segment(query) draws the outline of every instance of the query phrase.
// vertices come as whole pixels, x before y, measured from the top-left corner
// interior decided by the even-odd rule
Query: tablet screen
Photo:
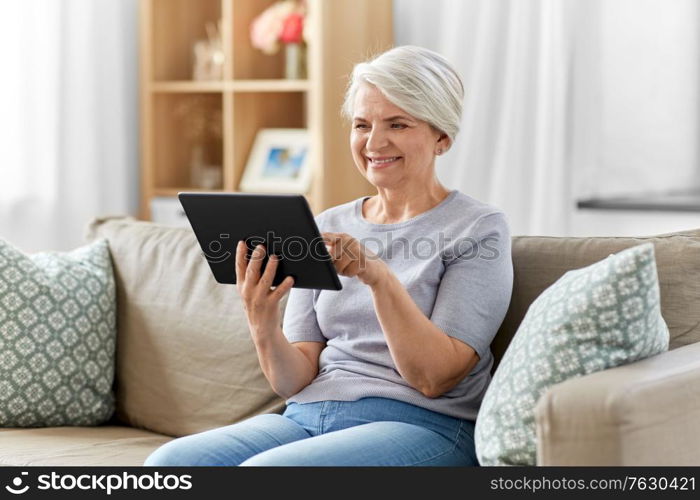
[[[246,241],[249,255],[257,244],[264,244],[267,251],[261,267],[261,273],[271,253],[277,255],[280,259],[273,283],[275,287],[287,276],[294,277],[294,288],[341,290],[342,286],[305,197],[299,194],[202,193],[179,193],[178,196],[199,244],[203,259],[209,266],[217,283],[235,284],[235,249],[239,240]]]

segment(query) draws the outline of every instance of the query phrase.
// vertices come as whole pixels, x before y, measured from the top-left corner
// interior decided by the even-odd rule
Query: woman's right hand
[[[258,245],[251,254],[250,262],[247,262],[247,250],[246,245],[243,241],[239,241],[236,250],[236,286],[242,299],[251,332],[254,338],[266,335],[272,335],[280,326],[280,317],[279,302],[283,297],[293,286],[293,278],[288,276],[275,289],[271,289],[273,280],[278,266],[279,257],[272,255],[269,259],[264,271],[261,276],[260,270],[265,254],[265,249],[263,245]]]

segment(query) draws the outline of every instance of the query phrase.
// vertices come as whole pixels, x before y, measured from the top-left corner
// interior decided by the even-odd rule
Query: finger
[[[294,284],[294,280],[291,276],[287,276],[275,289],[275,290],[271,292],[271,297],[275,300],[279,300],[292,288]]]
[[[358,244],[355,248],[345,248],[341,257],[336,261],[337,267],[345,276],[354,276],[360,272],[366,265],[365,256]]]
[[[329,237],[328,244],[326,245],[331,256],[336,260],[341,258],[343,253],[343,247],[342,240],[337,236]]]
[[[246,248],[245,244],[242,240],[238,242],[236,249],[235,265],[236,279],[237,284],[243,284],[245,277],[246,270],[247,266],[245,258],[246,256]]]
[[[265,253],[263,245],[257,245],[251,255],[251,258],[247,268],[245,278],[246,280],[251,279],[255,285],[259,280],[260,274],[260,270]]]
[[[347,276],[351,276],[352,277],[358,275],[362,270],[363,269],[358,260],[352,260],[354,261],[350,261],[348,265],[344,268],[344,272]]]
[[[330,241],[324,239],[323,242],[325,248],[328,254],[331,255],[333,250],[333,244],[329,242]]]
[[[340,233],[326,232],[320,234],[322,238],[325,243],[333,243],[339,241],[340,241]]]
[[[350,236],[346,241],[343,250],[343,254],[349,259],[353,261],[359,259],[362,253],[362,249],[360,243]]]
[[[336,262],[336,267],[337,273],[341,275],[351,277],[355,275],[352,272],[352,265],[351,267],[352,262],[345,259],[343,259]]]
[[[323,243],[328,254],[331,255],[332,255],[333,250],[334,246],[330,240],[325,238],[323,239]]]
[[[269,289],[272,285],[277,268],[279,259],[276,255],[272,255],[268,260],[266,267],[260,280],[260,282],[264,285],[266,289]]]

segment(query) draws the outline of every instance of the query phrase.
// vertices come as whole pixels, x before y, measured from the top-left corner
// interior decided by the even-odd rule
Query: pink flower
[[[275,54],[279,49],[279,42],[290,43],[300,43],[304,22],[304,4],[293,0],[283,0],[272,5],[252,21],[250,34],[252,45],[267,54]]]
[[[299,13],[291,12],[284,21],[283,29],[280,35],[280,40],[284,43],[301,43],[303,30],[303,18]]]

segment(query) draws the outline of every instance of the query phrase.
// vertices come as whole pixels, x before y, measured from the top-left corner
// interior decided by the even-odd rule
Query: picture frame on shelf
[[[311,175],[309,135],[307,129],[271,129],[260,129],[257,133],[244,172],[240,185],[240,190],[246,192],[295,193],[304,194],[308,192],[311,180]]]

